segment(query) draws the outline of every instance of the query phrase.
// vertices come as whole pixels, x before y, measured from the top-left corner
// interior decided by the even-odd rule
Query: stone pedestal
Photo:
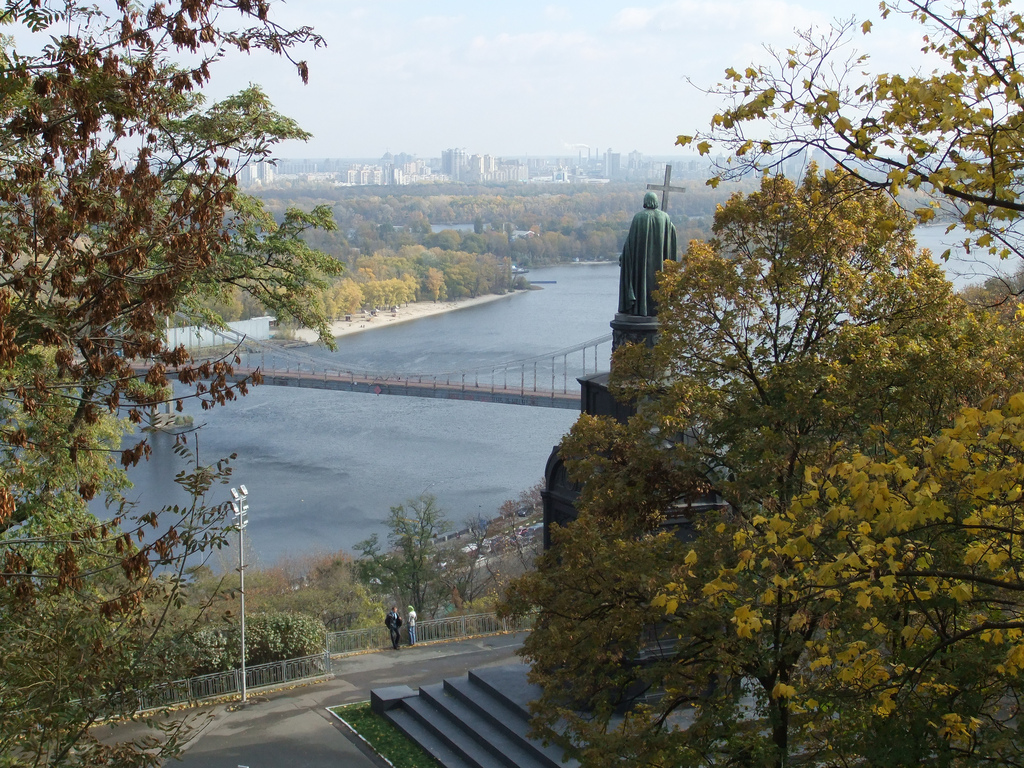
[[[545,488],[541,492],[544,516],[544,550],[550,549],[550,527],[555,524],[563,526],[575,519],[577,515],[575,504],[580,492],[579,485],[570,481],[559,453],[559,446],[555,446],[550,454],[545,471]],[[581,413],[614,418],[624,424],[635,412],[635,407],[629,403],[619,403],[608,390],[609,373],[599,373],[579,378],[581,389]]]
[[[610,324],[613,332],[612,348],[613,352],[620,346],[628,343],[643,344],[649,347],[653,347],[657,339],[660,326],[657,317],[641,317],[617,312]]]
[[[545,487],[542,493],[544,516],[544,549],[551,547],[550,530],[552,525],[566,525],[577,517],[576,504],[581,487],[569,479],[559,452],[559,446],[555,446],[550,454],[545,472]],[[617,401],[608,389],[609,373],[587,375],[577,380],[581,383],[581,413],[612,418],[624,424],[636,412],[636,403]],[[698,499],[681,500],[668,511],[663,526],[685,542],[694,538],[692,520],[694,516],[709,509],[721,509],[725,501],[713,490]],[[626,343],[643,344],[650,348],[655,345],[660,327],[656,317],[641,317],[617,313],[610,324],[613,331],[613,350]],[[680,434],[676,439],[686,439]]]

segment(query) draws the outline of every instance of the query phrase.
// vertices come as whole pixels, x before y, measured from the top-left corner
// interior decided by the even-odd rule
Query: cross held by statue
[[[659,185],[648,183],[646,188],[649,190],[662,191],[661,202],[661,210],[667,212],[667,203],[669,191],[685,192],[685,188],[681,187],[675,187],[670,185],[672,166],[668,164],[665,167],[664,185]]]

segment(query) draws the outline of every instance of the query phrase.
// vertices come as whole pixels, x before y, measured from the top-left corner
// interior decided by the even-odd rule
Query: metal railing
[[[236,669],[174,681],[139,692],[139,710],[145,710],[166,707],[241,693],[241,671]],[[321,676],[331,672],[330,654],[322,653],[300,658],[246,667],[246,688],[255,688],[286,683]]]
[[[532,625],[532,618],[513,622],[500,619],[493,613],[486,613],[418,621],[416,625],[417,644],[459,639],[472,636],[528,630]],[[332,655],[342,655],[389,648],[391,643],[388,631],[384,626],[371,628],[331,632],[327,636],[327,650]],[[403,640],[407,640],[407,629],[404,625],[402,630]]]
[[[612,334],[607,334],[572,346],[528,358],[500,362],[480,368],[440,372],[384,371],[371,371],[349,367],[343,361],[247,339],[244,349],[239,349],[243,367],[259,368],[270,379],[276,374],[298,374],[321,375],[325,386],[329,378],[352,381],[389,383],[403,385],[430,385],[479,390],[528,392],[541,394],[578,392],[577,377],[607,369],[611,351]],[[317,386],[313,380],[306,380],[305,386]]]
[[[387,628],[379,627],[326,633],[326,652],[299,658],[246,667],[246,688],[256,688],[277,685],[321,676],[332,672],[331,656],[357,653],[388,648],[391,644]],[[137,698],[137,709],[141,711],[192,703],[241,693],[241,670],[236,669],[173,681],[129,694]],[[513,622],[500,619],[493,613],[486,613],[427,620],[417,622],[417,643],[455,640],[473,636],[520,631],[532,628],[532,617]],[[403,640],[407,640],[407,633],[403,626]]]

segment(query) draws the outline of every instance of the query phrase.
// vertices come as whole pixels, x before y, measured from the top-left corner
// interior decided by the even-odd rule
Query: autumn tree
[[[716,523],[723,529],[701,540],[687,553],[673,580],[655,600],[675,620],[699,602],[699,610],[718,606],[733,652],[739,659],[781,631],[774,617],[780,604],[800,605],[782,632],[802,640],[804,662],[774,684],[799,726],[801,759],[820,765],[1019,765],[1023,758],[1015,725],[1020,709],[1020,676],[1024,659],[1020,568],[1023,395],[1014,395],[1002,407],[964,408],[949,428],[915,442],[907,451],[874,458],[859,453],[826,469],[809,471],[807,490],[785,510],[748,521],[733,516]],[[705,558],[725,555],[729,565],[703,563]],[[714,582],[698,576],[701,571],[718,571]],[[813,633],[805,630],[820,615]],[[719,552],[706,546],[717,539]]]
[[[869,187],[897,194],[903,189],[926,191],[936,206],[917,209],[918,220],[927,221],[938,215],[954,217],[970,232],[969,245],[1003,255],[1024,255],[1020,224],[1024,203],[1020,198],[1024,167],[1024,151],[1018,137],[1024,110],[1024,73],[1019,66],[1024,43],[1024,18],[1009,0],[947,1],[897,0],[880,4],[882,18],[902,14],[923,25],[921,70],[871,75],[869,54],[849,53],[850,39],[858,28],[869,47],[873,23],[849,21],[824,32],[807,30],[786,50],[769,50],[769,62],[726,70],[726,82],[711,90],[728,104],[705,131],[679,136],[681,146],[695,142],[703,155],[720,146],[732,154],[718,179],[755,169],[780,168],[809,150],[824,156]]]
[[[679,268],[666,268],[660,285],[661,335],[653,350],[628,346],[616,352],[611,385],[618,398],[637,403],[637,414],[626,424],[582,415],[561,449],[572,476],[582,482],[578,520],[555,535],[556,546],[511,591],[507,608],[518,614],[540,607],[540,621],[524,646],[545,689],[537,720],[545,734],[569,743],[587,765],[784,765],[815,746],[805,735],[805,713],[791,703],[795,680],[811,661],[807,645],[836,621],[849,621],[812,589],[786,591],[791,550],[804,531],[780,529],[774,521],[810,488],[809,471],[848,459],[853,450],[880,462],[942,428],[959,408],[991,393],[1006,398],[1019,385],[1018,338],[986,315],[970,313],[926,253],[915,250],[910,222],[890,200],[842,173],[819,175],[813,167],[799,187],[782,177],[764,177],[759,192],[731,199],[716,215],[711,242],[692,242]],[[661,694],[610,728],[613,716],[645,690]],[[724,503],[695,515],[687,506],[713,487]],[[817,712],[823,719],[838,706],[838,697]],[[658,531],[673,520],[678,536]]]
[[[296,46],[323,42],[310,28],[287,29],[272,21],[265,0],[84,4],[36,0],[9,0],[0,9],[0,21],[17,35],[0,37],[0,499],[0,654],[4,678],[0,709],[0,761],[46,765],[156,765],[178,745],[174,737],[161,746],[151,738],[111,747],[92,739],[89,728],[100,720],[134,712],[139,688],[176,672],[176,644],[162,630],[168,606],[180,597],[182,563],[222,544],[227,505],[205,503],[212,487],[226,479],[227,465],[198,466],[183,452],[180,479],[193,501],[188,506],[136,511],[117,494],[127,483],[116,461],[130,465],[148,453],[144,440],[119,450],[120,438],[146,407],[165,398],[170,370],[207,405],[227,402],[248,384],[229,384],[230,361],[192,363],[184,350],[166,347],[163,330],[176,314],[216,323],[202,302],[236,286],[272,310],[326,331],[315,294],[339,265],[305,246],[300,235],[311,228],[332,226],[327,210],[288,213],[278,222],[235,188],[235,168],[269,156],[277,142],[307,136],[294,122],[275,112],[257,86],[210,105],[200,95],[220,57],[264,48],[292,61],[304,80],[307,66],[292,56]],[[100,522],[89,512],[87,501],[106,496],[113,506],[112,519]]]
[[[363,295],[358,284],[350,279],[346,278],[337,282],[327,293],[326,301],[329,317],[334,318],[358,311],[363,304]]]
[[[330,553],[310,553],[280,559],[271,565],[252,564],[246,553],[246,610],[256,612],[280,612],[301,614],[319,618],[330,631],[376,625],[382,620],[384,608],[371,598],[364,585],[358,581],[354,559],[342,552]],[[198,623],[216,625],[223,622],[226,614],[233,621],[239,614],[239,581],[237,569],[237,552],[233,558],[226,554],[223,560],[212,565],[190,568],[187,573],[189,583],[185,602],[171,619],[178,623]],[[215,610],[204,612],[203,607],[212,600]]]

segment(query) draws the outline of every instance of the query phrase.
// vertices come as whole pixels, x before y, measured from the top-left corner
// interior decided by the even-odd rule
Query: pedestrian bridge
[[[577,378],[607,369],[612,337],[608,334],[577,345],[526,359],[514,360],[475,369],[435,373],[412,373],[356,370],[334,360],[309,354],[306,346],[298,347],[251,340],[242,336],[234,340],[241,363],[234,366],[234,379],[240,381],[259,370],[264,385],[319,389],[440,399],[497,403],[578,410],[580,406],[580,388]]]

